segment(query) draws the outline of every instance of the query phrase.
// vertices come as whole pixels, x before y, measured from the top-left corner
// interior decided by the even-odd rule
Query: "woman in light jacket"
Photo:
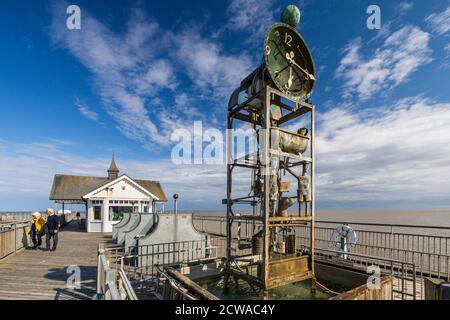
[[[31,224],[28,233],[30,236],[33,243],[33,245],[32,249],[36,249],[41,246],[42,242],[42,235],[45,234],[45,226],[46,222],[39,212],[36,211],[32,213]]]

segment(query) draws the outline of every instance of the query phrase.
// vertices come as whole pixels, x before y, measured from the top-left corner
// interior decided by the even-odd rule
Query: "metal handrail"
[[[350,224],[355,225],[370,226],[389,227],[404,228],[408,228],[429,229],[433,229],[450,230],[450,227],[440,226],[423,226],[419,225],[397,224],[387,224],[377,223],[355,222],[335,221],[319,220],[314,221],[318,223],[337,224]]]
[[[100,243],[98,250],[97,276],[97,291],[96,298],[102,300],[122,300],[121,296],[118,289],[116,285],[116,270],[110,268],[107,262],[105,255],[105,251],[103,243]]]
[[[409,225],[405,224],[392,224],[357,222],[347,222],[357,234],[358,242],[352,247],[351,251],[356,254],[365,254],[394,259],[408,263],[414,263],[421,295],[424,297],[424,277],[439,278],[450,282],[450,227]],[[315,227],[315,249],[326,249],[334,247],[331,237],[335,226],[346,223],[341,221],[316,220]],[[227,217],[219,216],[207,216],[193,215],[194,226],[204,232],[213,233],[219,237],[226,237],[226,231],[223,227]],[[295,227],[297,245],[309,245],[310,237],[307,225]],[[244,221],[244,227],[249,233],[244,236],[248,237],[254,229],[254,225],[258,225],[259,221]],[[232,232],[237,233],[236,227]]]
[[[119,273],[119,274],[121,285],[123,288],[125,292],[125,297],[123,298],[127,298],[130,300],[138,300],[138,298],[124,270],[120,268]]]
[[[0,230],[0,260],[5,258],[12,254],[16,254],[28,245],[28,238],[26,234],[26,229],[28,225],[27,223],[14,223],[9,226],[9,229],[4,230]]]
[[[333,224],[347,224],[352,225],[371,226],[400,228],[406,228],[429,229],[434,229],[449,230],[450,232],[450,227],[442,226],[425,226],[419,225],[397,224],[391,224],[375,223],[359,222],[341,221],[319,220],[315,220],[316,223]],[[226,221],[226,217],[224,216],[197,215],[193,215],[193,220],[219,221]]]
[[[5,223],[0,225],[2,228],[0,231],[0,261],[5,258],[11,255],[17,253],[29,245],[29,239],[26,231],[30,224],[30,222],[16,222],[12,223]],[[63,214],[59,215],[61,224],[63,226],[72,221],[75,215],[73,214]]]

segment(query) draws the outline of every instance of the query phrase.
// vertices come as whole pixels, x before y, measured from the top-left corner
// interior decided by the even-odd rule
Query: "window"
[[[101,207],[99,206],[94,206],[93,209],[94,211],[93,220],[101,220]]]
[[[113,221],[117,221],[122,219],[123,215],[123,213],[131,213],[132,211],[132,207],[128,206],[112,206],[109,208],[110,212],[110,220]]]

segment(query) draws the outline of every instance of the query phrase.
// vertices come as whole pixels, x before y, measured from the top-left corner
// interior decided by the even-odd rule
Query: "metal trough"
[[[141,238],[136,239],[136,243],[138,250],[138,255],[143,256],[147,256],[147,258],[139,260],[139,266],[142,267],[152,264],[171,263],[175,262],[180,255],[191,258],[200,259],[204,258],[209,255],[210,243],[210,237],[208,234],[199,232],[194,228],[192,220],[192,214],[157,214],[156,222],[154,226],[146,236]],[[176,250],[184,252],[170,252],[160,255],[170,243],[184,243],[195,243],[195,246],[181,246]],[[158,244],[167,244],[165,246]]]
[[[152,213],[144,213],[140,215],[140,219],[139,223],[134,228],[124,232],[125,238],[125,242],[124,246],[125,252],[130,252],[130,248],[134,247],[137,242],[137,238],[141,238],[146,236],[150,232],[154,224],[154,219],[155,215]]]
[[[123,226],[127,224],[130,219],[131,213],[124,213],[122,218],[117,224],[113,225],[112,237],[113,239],[117,239],[119,229],[123,227]]]
[[[118,229],[117,242],[117,244],[124,244],[125,240],[125,232],[126,232],[133,229],[137,226],[139,225],[141,218],[141,214],[139,213],[132,213],[128,222],[124,225]]]

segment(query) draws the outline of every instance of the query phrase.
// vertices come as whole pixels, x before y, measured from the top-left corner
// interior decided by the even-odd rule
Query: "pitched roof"
[[[82,197],[92,191],[112,181],[107,178],[87,176],[63,175],[57,174],[54,177],[53,183],[49,199],[52,200],[83,201]],[[159,198],[161,202],[168,202],[163,189],[158,181],[142,180],[132,180]]]
[[[160,199],[161,202],[167,202],[167,199],[165,194],[159,181],[143,180],[134,180],[133,178],[133,182],[134,181],[145,189],[153,194]]]

